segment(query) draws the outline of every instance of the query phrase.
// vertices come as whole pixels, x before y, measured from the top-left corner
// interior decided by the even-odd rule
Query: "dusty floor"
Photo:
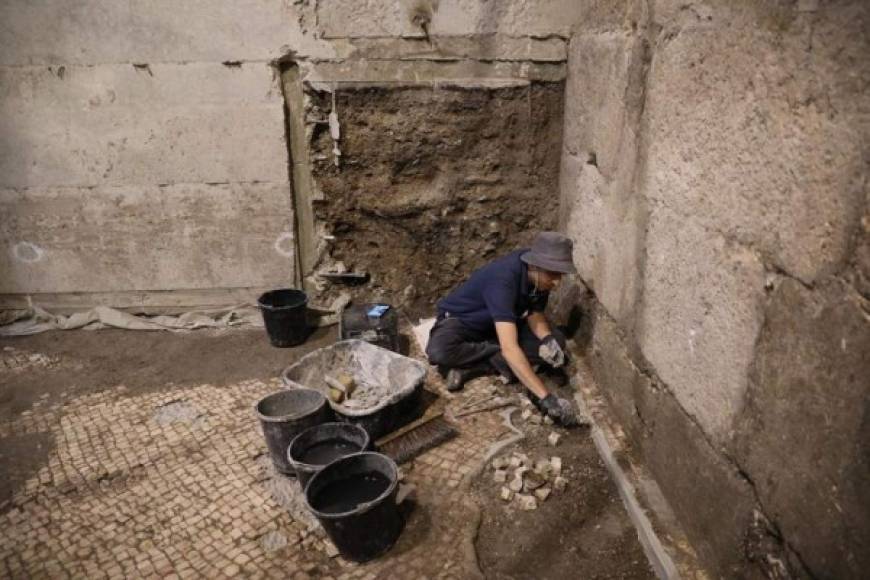
[[[279,492],[292,484],[274,473],[250,408],[261,397],[279,388],[278,372],[307,351],[334,341],[334,330],[321,330],[299,349],[272,349],[261,329],[179,334],[112,331],[53,333],[0,341],[0,467],[6,475],[0,499],[0,577],[219,577],[446,578],[488,577],[497,578],[541,578],[644,578],[650,575],[629,522],[585,432],[576,430],[566,434],[557,449],[564,458],[569,485],[532,512],[513,511],[495,497],[498,492],[483,461],[493,444],[514,434],[495,411],[457,419],[461,436],[405,465],[406,481],[417,486],[417,499],[399,543],[384,557],[362,566],[334,556],[322,533],[286,507]],[[494,388],[488,379],[478,379],[455,397],[443,392],[439,378],[431,373],[426,385],[448,399],[448,411]],[[516,421],[528,435],[519,445],[533,453],[553,428],[530,427]]]

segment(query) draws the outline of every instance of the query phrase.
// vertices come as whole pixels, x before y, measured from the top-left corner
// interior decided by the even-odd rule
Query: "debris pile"
[[[501,484],[500,497],[505,502],[515,502],[520,509],[528,511],[537,509],[538,505],[546,501],[553,492],[559,493],[565,490],[568,481],[562,474],[562,460],[559,456],[543,457],[533,461],[526,453],[515,452],[509,456],[496,457],[492,462],[493,474],[493,482]]]

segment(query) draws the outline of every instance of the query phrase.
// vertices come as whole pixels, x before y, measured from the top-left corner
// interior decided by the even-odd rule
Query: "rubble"
[[[541,457],[533,460],[525,453],[515,452],[509,456],[500,457],[492,462],[494,469],[493,478],[495,483],[501,484],[506,482],[509,476],[509,471],[513,470],[513,476],[508,483],[500,487],[500,498],[506,502],[510,502],[516,497],[522,510],[532,510],[537,508],[537,502],[544,502],[555,492],[563,492],[567,485],[567,479],[561,475],[563,467],[562,458],[557,456]],[[559,433],[551,433],[551,436]]]
[[[548,438],[548,442],[551,446],[555,446],[554,447],[558,445],[561,439],[561,435],[559,433],[555,432],[551,432]]]

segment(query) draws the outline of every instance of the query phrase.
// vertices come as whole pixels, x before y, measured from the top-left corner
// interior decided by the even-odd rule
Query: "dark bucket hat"
[[[530,250],[519,257],[527,264],[549,271],[567,274],[576,274],[576,269],[573,262],[573,241],[559,232],[540,232],[534,240]]]

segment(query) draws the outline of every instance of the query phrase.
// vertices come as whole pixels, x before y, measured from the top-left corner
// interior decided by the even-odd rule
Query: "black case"
[[[380,303],[366,303],[357,305],[351,305],[344,309],[340,318],[340,336],[342,340],[353,339],[359,339],[399,353],[398,326],[398,314],[395,308],[391,307],[380,317],[369,317],[366,311]]]

